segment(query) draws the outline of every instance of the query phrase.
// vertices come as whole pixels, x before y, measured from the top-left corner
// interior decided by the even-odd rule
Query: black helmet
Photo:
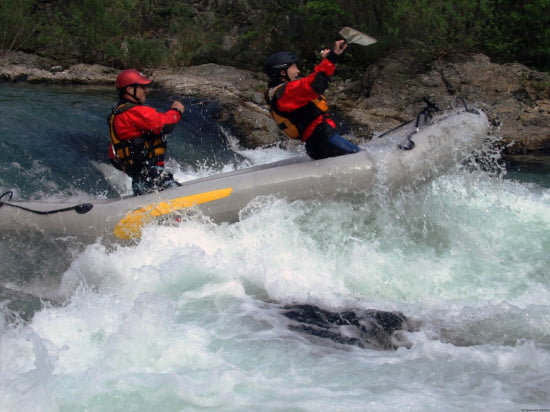
[[[298,58],[292,53],[282,51],[284,52],[278,52],[273,54],[267,58],[264,64],[264,70],[267,75],[271,78],[275,78],[279,76],[280,70],[284,70],[294,64],[298,62]]]

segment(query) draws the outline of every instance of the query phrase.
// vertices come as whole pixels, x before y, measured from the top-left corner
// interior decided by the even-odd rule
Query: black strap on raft
[[[2,200],[6,196],[8,196],[7,201],[11,200],[14,192],[8,191],[0,195],[0,207],[4,206],[9,206],[17,208],[33,213],[43,215],[47,215],[69,211],[73,210],[80,214],[84,214],[88,212],[93,208],[93,204],[89,203],[84,203],[72,206],[66,208],[58,209],[47,211],[42,211],[30,209],[19,205],[8,203]]]
[[[415,146],[415,142],[414,142],[411,137],[418,131],[415,131],[411,133],[406,137],[406,143],[404,144],[399,143],[398,145],[397,145],[399,149],[404,150],[412,150]]]
[[[409,121],[407,121],[391,129],[386,131],[378,136],[378,138],[381,138],[387,135],[388,134],[393,132],[407,125],[413,121],[411,120]]]
[[[464,106],[466,112],[474,114],[478,114],[479,116],[480,112],[478,110],[470,108],[467,105],[464,98],[460,96],[459,95],[458,99]]]
[[[440,111],[440,108],[434,103],[430,101],[427,97],[423,97],[423,101],[426,103],[426,107],[419,113],[417,117],[415,126],[418,127],[419,125],[420,119],[423,114],[424,117],[424,123],[433,118],[433,114],[438,111]]]
[[[426,123],[433,118],[433,114],[441,109],[434,103],[430,101],[427,97],[423,97],[423,100],[426,104],[426,106],[417,116],[415,124],[415,130],[406,137],[406,144],[398,144],[399,149],[404,150],[410,150],[414,148],[416,143],[412,140],[412,136],[418,132],[421,118],[424,118],[423,122]]]
[[[406,139],[407,143],[405,144],[398,144],[398,147],[403,150],[410,150],[414,148],[415,144],[411,137],[418,132],[418,129],[422,115],[424,115],[424,122],[426,122],[433,117],[433,113],[434,113],[440,110],[438,106],[430,101],[426,96],[422,99],[427,103],[427,107],[422,110],[417,117],[415,121],[415,126],[416,130],[409,134]],[[464,98],[459,96],[458,99],[463,105],[466,112],[479,115],[480,113],[478,110],[470,108],[467,105]],[[403,123],[385,132],[377,137],[380,138],[411,123],[413,120]]]

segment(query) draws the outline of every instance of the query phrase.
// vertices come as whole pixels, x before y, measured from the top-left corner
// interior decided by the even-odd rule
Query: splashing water
[[[4,269],[2,287],[46,298],[26,320],[18,319],[21,314],[5,303],[0,307],[6,319],[0,324],[0,410],[51,411],[171,411],[194,410],[237,411],[249,410],[344,411],[433,411],[549,409],[550,405],[550,252],[550,188],[464,167],[425,186],[376,204],[357,198],[344,201],[287,201],[272,197],[258,198],[242,211],[239,223],[216,225],[201,217],[175,227],[147,226],[139,243],[133,246],[77,245],[73,240],[41,238],[13,239],[3,235],[0,249]],[[416,331],[405,333],[411,347],[383,352],[314,338],[290,327],[282,309],[291,304],[311,304],[331,311],[375,309],[401,312],[421,325]],[[13,188],[28,196],[93,196],[112,189],[93,165],[82,170],[99,175],[99,184],[77,184],[56,172],[48,155],[12,153],[9,161],[23,165],[21,173],[2,174],[0,187]],[[177,176],[193,178],[254,163],[284,158],[290,154],[279,149],[234,151],[224,147],[201,164],[176,156]],[[58,103],[60,111],[69,111],[72,100],[83,100],[94,109],[80,124],[93,124],[98,117],[94,110],[108,112],[111,101],[101,94],[17,88],[12,93],[32,93],[40,106],[40,92]],[[31,159],[39,168],[48,167],[53,173],[42,178],[48,185],[37,194],[38,183],[25,175],[44,176],[23,160]],[[12,146],[4,128],[0,136],[3,147]],[[81,156],[77,162],[100,161],[99,156]],[[210,147],[222,147],[223,132],[216,139]],[[173,139],[174,153],[182,150]]]

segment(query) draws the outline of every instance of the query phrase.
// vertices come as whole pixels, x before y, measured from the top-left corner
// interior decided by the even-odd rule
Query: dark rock
[[[357,346],[363,348],[379,350],[394,350],[400,347],[405,347],[409,348],[411,345],[404,333],[418,330],[419,322],[409,319],[399,312],[392,312],[376,310],[347,310],[336,312],[331,311],[312,305],[301,304],[303,305],[290,305],[283,307],[282,314],[292,321],[288,326],[291,330],[297,331],[318,338],[339,344]]]

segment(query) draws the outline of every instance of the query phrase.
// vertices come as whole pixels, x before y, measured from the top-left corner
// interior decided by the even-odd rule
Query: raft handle
[[[424,124],[426,124],[429,120],[433,118],[433,114],[441,109],[434,103],[430,101],[427,97],[423,97],[423,101],[426,103],[426,107],[420,111],[416,118],[415,127],[415,131],[409,134],[406,138],[406,144],[398,144],[398,148],[402,150],[411,150],[415,147],[415,143],[411,137],[419,131],[420,120],[423,115],[424,119]]]
[[[58,213],[68,211],[74,210],[77,214],[84,214],[88,212],[93,208],[93,204],[89,203],[84,203],[72,206],[66,208],[58,209],[47,211],[42,211],[30,209],[19,205],[8,203],[2,200],[7,194],[8,198],[8,201],[12,199],[13,195],[13,191],[8,191],[0,195],[0,207],[5,205],[17,208],[33,213],[42,215],[46,215]]]
[[[411,150],[415,147],[415,143],[412,139],[411,137],[415,134],[417,133],[418,129],[418,127],[416,130],[408,135],[407,136],[405,145],[400,143],[398,144],[398,148],[402,150]]]

